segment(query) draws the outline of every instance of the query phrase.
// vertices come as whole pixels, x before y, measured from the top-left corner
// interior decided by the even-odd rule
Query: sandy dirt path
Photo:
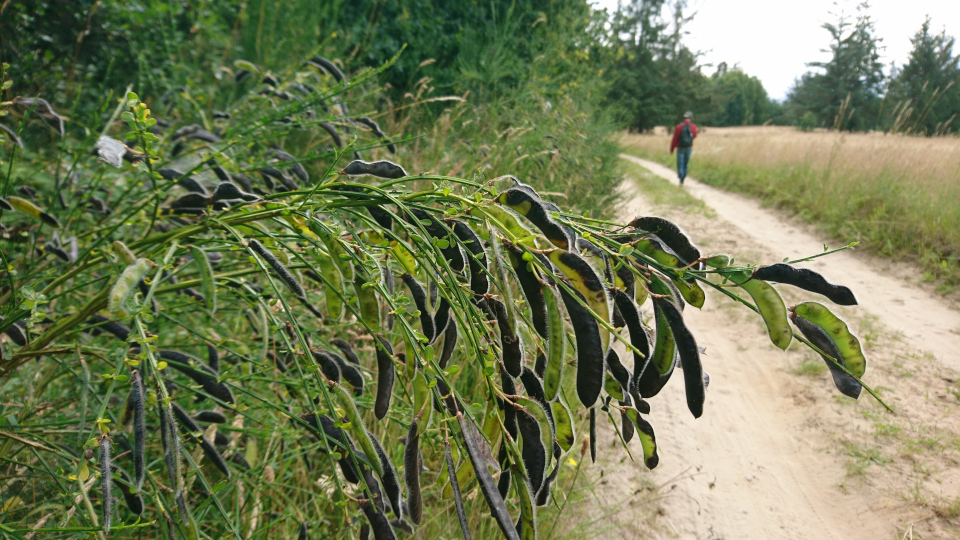
[[[882,394],[899,412],[891,416],[867,396],[856,402],[838,396],[826,372],[808,378],[790,370],[810,354],[794,346],[785,354],[769,344],[759,317],[712,293],[702,312],[689,307],[684,315],[699,344],[707,348],[703,363],[711,378],[705,415],[695,421],[686,408],[682,384],[674,380],[649,403],[662,461],[652,472],[625,458],[609,422],[601,422],[598,502],[608,508],[620,508],[605,520],[603,537],[726,539],[893,539],[917,531],[917,538],[954,537],[955,527],[933,503],[960,493],[958,407],[945,390],[957,380],[949,366],[959,367],[955,351],[960,349],[960,315],[919,289],[875,271],[854,255],[836,254],[804,265],[850,287],[859,295],[861,307],[839,310],[861,333],[874,332],[876,336],[865,340],[870,363],[865,381],[895,389]],[[745,198],[713,189],[688,178],[685,187],[715,210],[715,216],[652,207],[632,181],[624,182],[622,219],[643,215],[662,215],[679,222],[707,253],[735,253],[740,260],[768,263],[820,253],[824,244],[819,238]],[[919,425],[937,427],[949,441],[930,454],[914,450],[907,437]],[[673,171],[654,163],[622,156],[675,183]],[[937,472],[916,475],[917,463],[935,464]],[[811,297],[782,290],[788,304]],[[893,436],[881,436],[877,425],[898,426]],[[923,497],[906,493],[913,481]],[[641,518],[653,505],[658,516]],[[857,465],[861,454],[868,455],[860,469]],[[905,365],[914,370],[904,379]]]

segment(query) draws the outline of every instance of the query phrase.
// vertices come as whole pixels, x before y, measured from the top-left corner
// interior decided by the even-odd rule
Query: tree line
[[[784,101],[771,100],[759,79],[723,62],[707,74],[699,52],[690,49],[683,40],[684,30],[693,18],[685,0],[626,0],[611,12],[593,9],[586,0],[495,0],[451,3],[438,0],[407,0],[396,2],[335,0],[321,8],[301,0],[274,4],[231,0],[194,6],[142,0],[135,7],[103,6],[91,1],[45,0],[33,3],[11,2],[0,18],[0,57],[22,76],[14,90],[22,94],[55,88],[65,101],[97,103],[107,87],[119,92],[134,76],[143,93],[160,95],[197,77],[197,66],[228,49],[266,65],[282,65],[290,57],[331,49],[352,62],[376,68],[393,61],[382,77],[388,98],[399,99],[426,76],[437,93],[468,95],[474,102],[529,107],[573,99],[614,126],[640,131],[676,122],[685,110],[696,111],[698,123],[716,126],[775,124],[858,130],[877,130],[931,135],[955,132],[960,126],[960,70],[952,36],[934,30],[928,18],[912,39],[913,50],[903,66],[886,66],[879,60],[882,46],[866,3],[822,26],[831,37],[829,61],[808,63],[811,70],[798,78]],[[255,15],[268,22],[251,29],[234,24]],[[240,46],[227,45],[232,34],[239,34]],[[265,47],[265,39],[279,46]],[[217,72],[203,69],[204,77]]]

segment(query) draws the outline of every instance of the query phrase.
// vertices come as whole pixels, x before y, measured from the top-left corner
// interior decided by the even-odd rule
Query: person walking
[[[692,112],[689,111],[684,114],[684,121],[676,126],[670,149],[671,155],[676,148],[677,154],[677,172],[680,185],[683,185],[688,169],[688,165],[692,152],[693,141],[697,136],[697,126],[692,123]]]

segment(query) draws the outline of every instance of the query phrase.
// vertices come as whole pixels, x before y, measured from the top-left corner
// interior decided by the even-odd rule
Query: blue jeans
[[[687,175],[688,165],[692,152],[692,147],[679,147],[676,149],[677,153],[677,167],[678,177],[682,183]]]

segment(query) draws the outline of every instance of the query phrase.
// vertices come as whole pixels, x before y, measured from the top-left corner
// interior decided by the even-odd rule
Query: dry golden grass
[[[860,240],[866,248],[881,255],[919,260],[924,266],[928,279],[937,280],[943,290],[954,289],[960,281],[960,137],[924,138],[874,133],[854,134],[822,131],[802,132],[789,127],[704,128],[696,142],[690,172],[692,176],[713,185],[754,195],[797,213],[843,241]],[[663,129],[649,135],[623,135],[621,143],[628,153],[670,164],[673,158],[668,152],[670,138]]]

